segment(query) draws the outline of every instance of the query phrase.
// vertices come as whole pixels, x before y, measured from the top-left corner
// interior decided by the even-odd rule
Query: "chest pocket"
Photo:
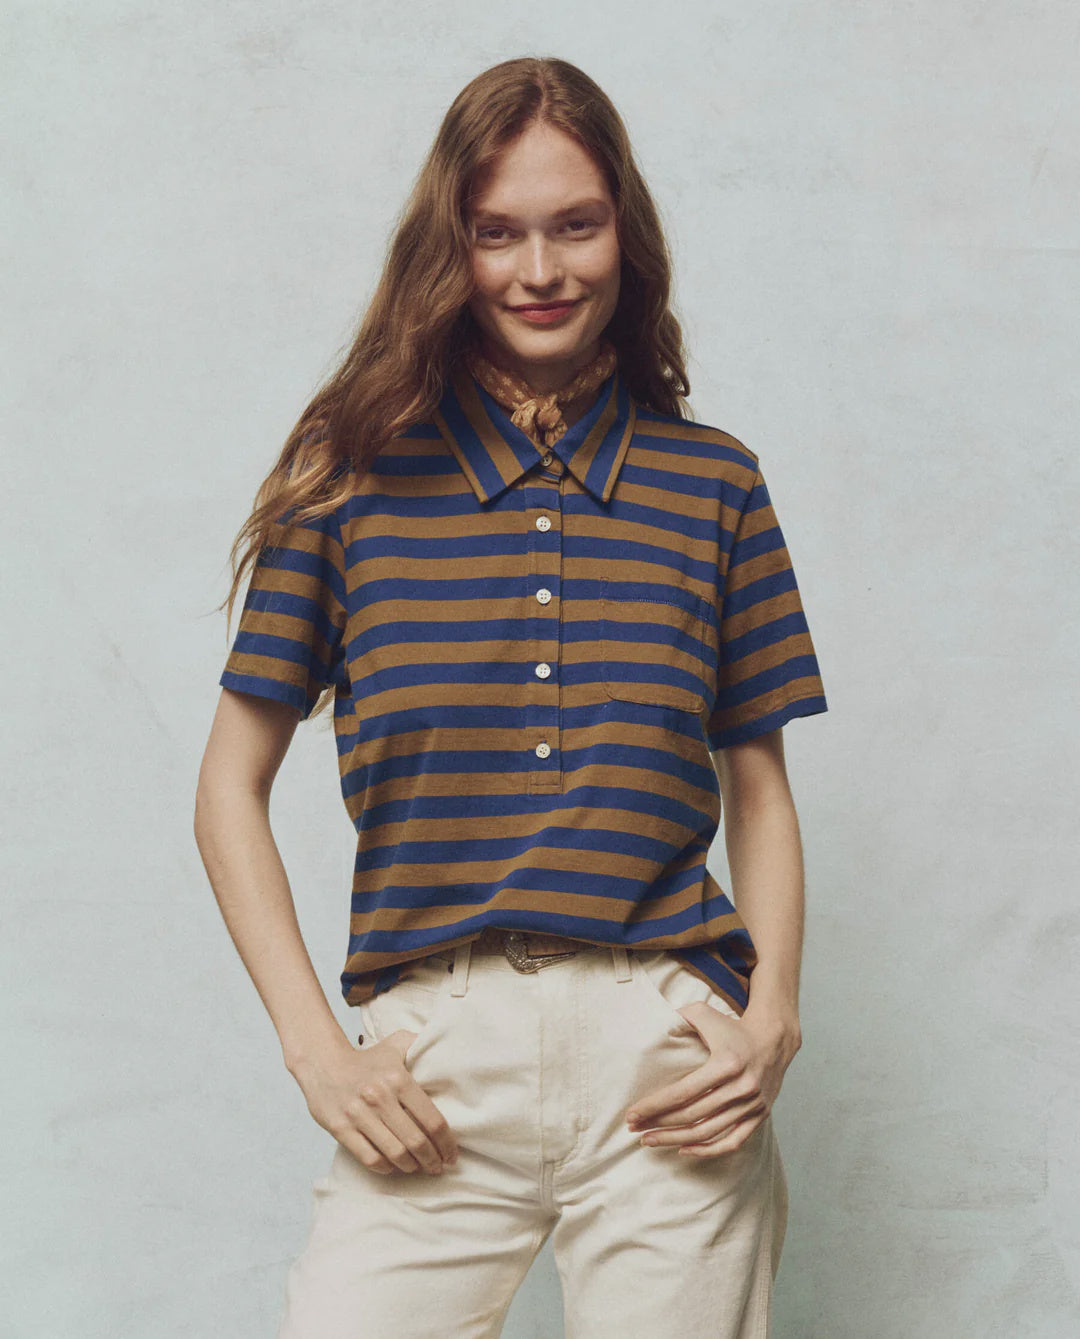
[[[654,583],[602,580],[600,634],[604,687],[612,699],[701,713],[705,696],[714,674],[715,649],[713,645],[711,611],[707,601],[691,592]]]

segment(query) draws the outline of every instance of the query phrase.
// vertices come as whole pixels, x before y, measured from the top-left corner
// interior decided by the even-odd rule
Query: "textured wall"
[[[1,1332],[16,1339],[167,1339],[272,1335],[286,1266],[303,1241],[310,1182],[324,1170],[332,1141],[311,1120],[213,902],[190,832],[194,786],[225,652],[225,553],[266,467],[372,291],[388,232],[446,104],[475,72],[513,54],[560,54],[590,71],[621,108],[671,233],[691,362],[694,416],[735,433],[761,456],[798,572],[832,710],[784,732],[806,848],[809,916],[801,1009],[805,1040],[774,1110],[793,1195],[777,1295],[777,1339],[1062,1339],[1080,1332],[1076,851],[1078,164],[1077,17],[1070,0],[913,0],[891,7],[845,3],[529,4],[419,4],[8,0],[4,7],[11,259],[1,279],[8,320],[3,612],[5,676],[4,862]],[[273,821],[316,966],[338,1009],[352,844],[326,728],[302,726],[274,793]],[[507,1339],[560,1337],[558,1284],[546,1249],[513,1305]]]

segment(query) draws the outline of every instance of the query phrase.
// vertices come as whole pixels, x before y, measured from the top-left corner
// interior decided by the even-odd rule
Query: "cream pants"
[[[459,1141],[459,1162],[436,1177],[423,1171],[374,1174],[338,1144],[327,1176],[314,1183],[310,1237],[287,1277],[285,1313],[277,1339],[497,1339],[515,1292],[549,1234],[563,1289],[565,1339],[768,1339],[773,1282],[785,1234],[789,1193],[771,1114],[735,1152],[707,1158],[679,1155],[674,1147],[644,1147],[626,1125],[625,1113],[635,1099],[684,1075],[708,1058],[708,1047],[676,1008],[700,999],[734,1017],[730,1005],[665,950],[599,949],[522,974],[504,956],[473,954],[468,943],[422,960],[416,975],[359,1006],[368,1045],[402,1027],[419,1033],[406,1054],[406,1067],[444,1115]]]

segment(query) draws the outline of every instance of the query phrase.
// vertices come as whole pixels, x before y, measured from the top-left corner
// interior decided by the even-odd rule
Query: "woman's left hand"
[[[650,1131],[641,1141],[648,1145],[677,1146],[680,1153],[701,1157],[722,1156],[739,1148],[767,1118],[783,1081],[785,1071],[802,1043],[797,1020],[784,1020],[747,1011],[737,1019],[700,1000],[678,1010],[709,1047],[709,1059],[686,1076],[635,1101],[626,1115],[631,1132]]]

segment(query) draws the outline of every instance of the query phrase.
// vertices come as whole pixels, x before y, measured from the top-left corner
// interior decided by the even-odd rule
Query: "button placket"
[[[528,529],[530,597],[537,635],[524,650],[532,665],[532,687],[523,689],[527,696],[525,715],[527,742],[535,761],[529,770],[529,793],[559,792],[562,788],[561,755],[559,751],[561,612],[559,596],[561,573],[562,530],[559,518],[561,503],[559,486],[541,474],[533,476],[526,488],[527,515],[534,517]],[[554,461],[553,453],[549,452],[541,459],[546,466]]]

